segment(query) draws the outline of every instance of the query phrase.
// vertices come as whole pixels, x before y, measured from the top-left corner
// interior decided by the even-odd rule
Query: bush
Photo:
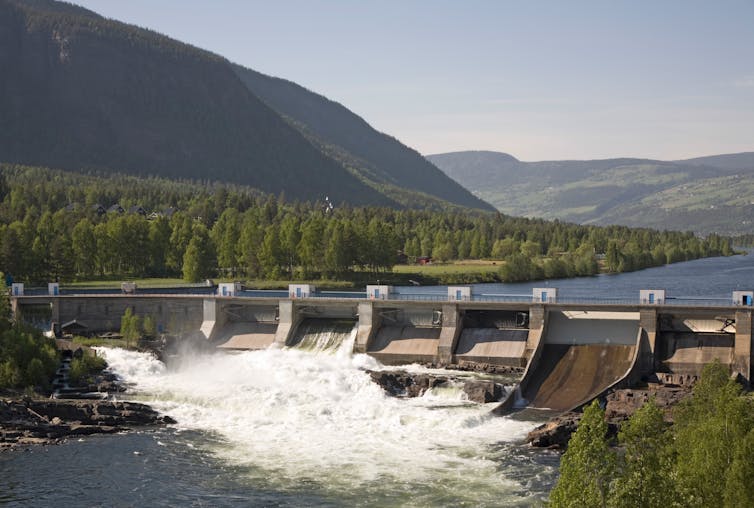
[[[59,363],[59,356],[52,339],[45,337],[37,330],[21,325],[12,326],[3,320],[0,335],[0,388],[19,388],[40,386],[47,387]]]
[[[105,369],[107,365],[105,360],[102,358],[93,354],[86,354],[80,358],[74,358],[71,363],[71,368],[69,374],[70,381],[74,384],[78,384],[88,382],[92,375],[100,372]]]

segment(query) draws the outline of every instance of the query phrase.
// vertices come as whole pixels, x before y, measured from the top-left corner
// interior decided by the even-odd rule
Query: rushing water
[[[185,357],[166,366],[146,354],[116,350],[105,351],[109,364],[132,386],[130,395],[177,419],[178,425],[121,435],[77,439],[58,445],[0,454],[0,504],[28,506],[525,506],[541,503],[556,480],[559,456],[553,452],[531,449],[522,443],[524,435],[538,423],[489,416],[491,406],[468,403],[458,389],[437,390],[417,399],[388,398],[364,370],[382,368],[372,357],[350,354],[355,333],[344,328],[329,336],[314,322],[309,329],[301,331],[298,347],[232,354]],[[567,296],[634,295],[642,288],[667,288],[669,295],[725,298],[735,289],[754,289],[754,256],[740,256],[697,261],[626,274],[549,282]],[[475,293],[526,293],[543,283],[475,286]]]
[[[55,504],[59,499],[53,486],[43,487],[35,480],[41,477],[58,487],[64,484],[72,504],[194,504],[198,505],[429,506],[470,506],[529,505],[545,497],[555,478],[558,455],[530,450],[520,443],[533,423],[497,417],[488,413],[493,406],[467,403],[459,390],[440,390],[416,399],[398,399],[386,396],[364,370],[382,368],[371,356],[349,354],[354,342],[352,333],[337,351],[314,353],[296,348],[185,357],[168,367],[146,354],[116,349],[102,350],[112,368],[132,385],[136,398],[175,418],[179,423],[172,428],[117,437],[101,437],[0,457],[0,484],[7,483],[0,500],[38,505]]]

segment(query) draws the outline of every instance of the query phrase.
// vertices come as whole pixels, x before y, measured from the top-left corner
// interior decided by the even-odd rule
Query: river
[[[112,349],[104,352],[113,370],[131,384],[130,396],[174,417],[179,424],[155,430],[71,440],[63,444],[0,454],[0,503],[15,506],[528,506],[542,502],[557,478],[558,453],[532,449],[523,444],[523,437],[539,423],[489,415],[493,405],[469,404],[458,389],[437,390],[417,399],[388,398],[364,370],[382,368],[371,356],[349,354],[354,335],[346,333],[339,344],[326,340],[304,341],[309,347],[185,357],[166,366],[145,354]],[[636,298],[640,288],[663,288],[680,297],[729,298],[731,290],[754,288],[754,255],[693,261],[626,274],[524,284],[474,286],[475,294],[524,294],[541,285],[558,287],[562,295]],[[423,292],[442,292],[442,288],[419,288]],[[320,350],[310,344],[328,344]]]

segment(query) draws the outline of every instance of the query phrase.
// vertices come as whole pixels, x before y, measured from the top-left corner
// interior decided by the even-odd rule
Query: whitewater
[[[521,441],[537,423],[490,415],[491,405],[469,403],[460,389],[433,390],[418,398],[402,399],[388,396],[370,377],[366,370],[386,369],[368,355],[351,355],[355,333],[353,329],[340,344],[321,333],[304,339],[307,349],[288,348],[216,354],[183,354],[169,361],[167,366],[149,354],[119,349],[99,348],[112,370],[130,385],[128,397],[146,403],[177,420],[176,433],[212,436],[186,445],[201,447],[216,459],[243,472],[242,481],[257,488],[290,494],[303,491],[323,496],[331,502],[365,506],[390,506],[463,505],[474,506],[529,505],[544,498],[557,473],[557,460],[551,456],[540,462]]]

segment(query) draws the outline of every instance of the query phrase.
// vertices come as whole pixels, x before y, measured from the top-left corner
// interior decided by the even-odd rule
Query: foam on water
[[[180,429],[207,431],[221,437],[224,444],[211,451],[234,465],[248,467],[249,476],[286,491],[308,484],[325,491],[351,493],[355,501],[366,492],[388,504],[401,504],[409,495],[413,502],[436,502],[443,495],[480,505],[509,496],[519,500],[525,487],[500,473],[501,444],[520,441],[535,424],[490,415],[491,406],[468,404],[460,390],[438,390],[416,399],[389,398],[363,369],[381,367],[371,356],[350,354],[354,337],[352,333],[337,353],[316,355],[292,348],[196,356],[170,369],[148,354],[115,349],[101,349],[112,370],[132,384],[137,397],[176,419]]]

